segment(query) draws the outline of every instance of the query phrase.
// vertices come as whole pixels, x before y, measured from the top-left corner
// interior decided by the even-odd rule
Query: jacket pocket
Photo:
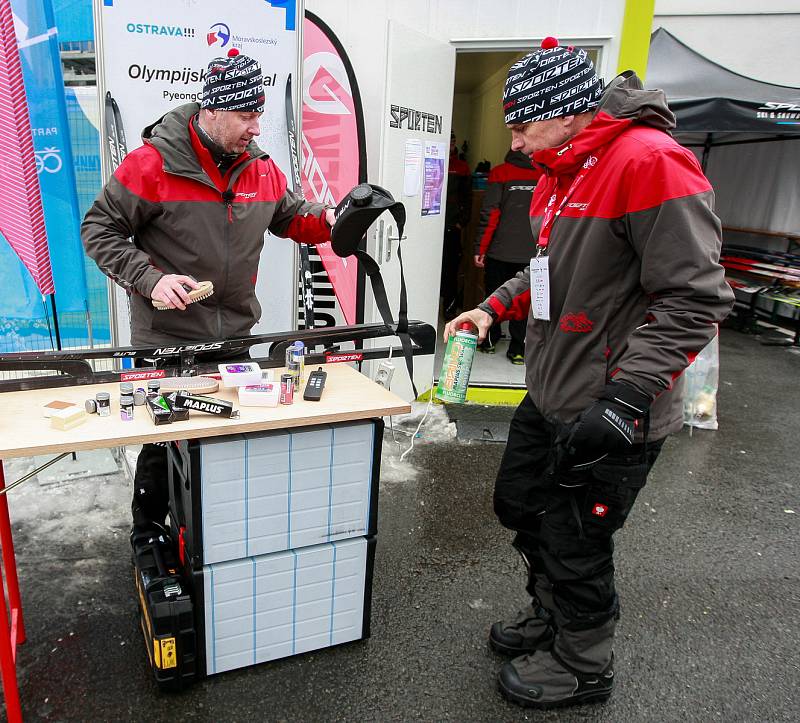
[[[641,454],[634,457],[624,457],[608,458],[592,467],[590,484],[586,487],[581,507],[581,520],[587,536],[607,537],[623,527],[640,491],[644,487],[652,462],[642,460]]]

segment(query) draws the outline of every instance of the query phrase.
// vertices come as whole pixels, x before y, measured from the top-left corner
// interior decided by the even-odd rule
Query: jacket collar
[[[191,119],[199,112],[200,107],[198,103],[190,103],[177,107],[143,130],[142,138],[145,143],[151,143],[159,152],[162,157],[165,171],[171,173],[195,179],[207,183],[210,178],[215,178],[206,174],[200,162],[201,157],[192,143]],[[251,158],[267,158],[268,156],[252,141],[242,155]],[[196,141],[205,152],[212,163],[210,155],[197,138]],[[242,163],[242,158],[236,161],[236,166]]]
[[[570,174],[576,172],[590,155],[609,143],[632,124],[632,120],[615,118],[600,110],[588,126],[571,139],[561,146],[545,149],[534,154],[533,160],[554,175]]]
[[[634,123],[668,132],[675,127],[675,119],[667,104],[664,92],[660,90],[645,90],[641,81],[633,71],[626,71],[612,80],[606,88],[592,122],[572,139],[561,146],[537,152],[533,157],[534,162],[545,167],[551,174],[557,175],[574,173],[583,164],[587,157],[609,143]]]

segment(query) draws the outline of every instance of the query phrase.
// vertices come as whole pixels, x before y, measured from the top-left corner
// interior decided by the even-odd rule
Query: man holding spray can
[[[692,153],[678,145],[667,132],[675,123],[662,91],[646,91],[632,70],[617,77],[605,89],[585,51],[549,39],[511,67],[504,91],[505,121],[512,134],[512,149],[524,151],[544,173],[531,199],[530,222],[537,247],[529,267],[504,284],[477,308],[461,314],[446,326],[445,340],[464,322],[474,323],[481,341],[494,321],[527,318],[525,355],[527,395],[515,413],[495,486],[494,507],[501,524],[517,532],[513,543],[526,563],[531,603],[514,618],[495,623],[488,634],[492,648],[513,658],[500,669],[499,686],[506,698],[528,707],[550,707],[608,699],[613,689],[613,638],[620,607],[614,585],[613,534],[622,527],[667,435],[682,428],[682,371],[716,333],[716,324],[728,314],[734,298],[718,262],[721,242],[719,221],[712,211],[713,191]]]

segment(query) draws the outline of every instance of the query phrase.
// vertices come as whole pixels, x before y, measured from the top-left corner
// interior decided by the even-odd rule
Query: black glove
[[[571,426],[567,426],[556,440],[559,465],[562,469],[579,469],[588,468],[609,454],[624,454],[633,444],[636,421],[643,418],[647,415],[651,401],[649,397],[623,382],[610,382],[606,386],[600,398],[581,413],[578,419]]]

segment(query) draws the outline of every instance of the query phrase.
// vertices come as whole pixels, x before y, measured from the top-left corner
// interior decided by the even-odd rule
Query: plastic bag
[[[717,334],[697,356],[691,365],[684,371],[685,383],[683,402],[683,413],[684,423],[692,427],[717,430],[718,426],[716,401],[718,388],[719,370],[719,346]]]

